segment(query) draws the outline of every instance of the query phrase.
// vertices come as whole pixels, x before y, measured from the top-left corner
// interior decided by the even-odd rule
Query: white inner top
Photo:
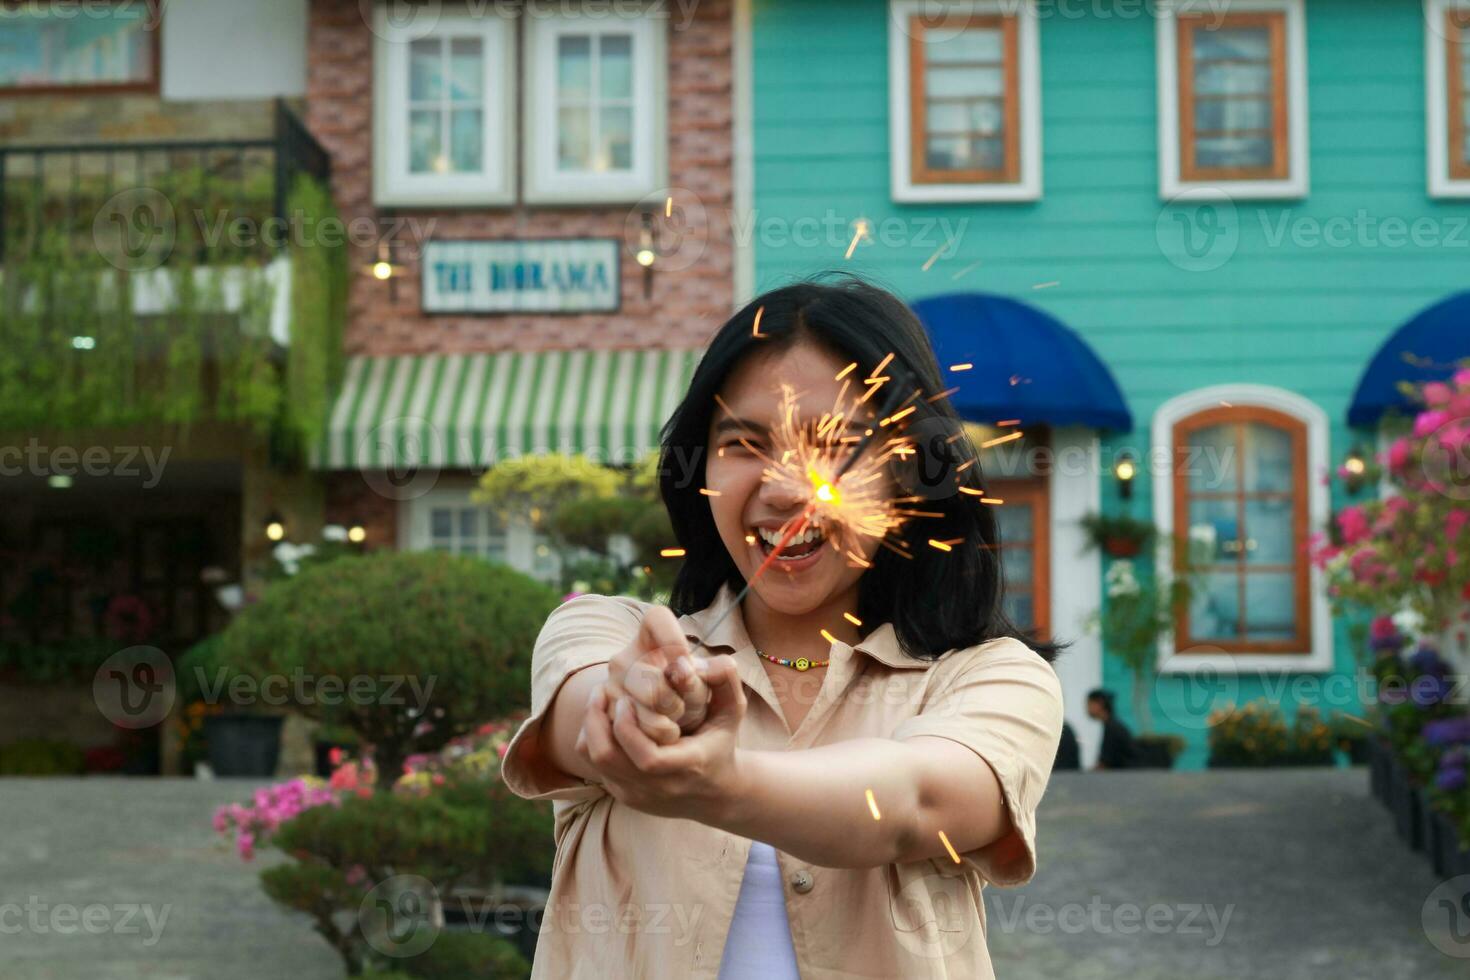
[[[783,885],[775,851],[770,845],[753,840],[723,955],[718,980],[800,980],[787,917]]]

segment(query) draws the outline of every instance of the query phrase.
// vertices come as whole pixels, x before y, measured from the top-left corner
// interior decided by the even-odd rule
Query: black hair
[[[1113,692],[1102,688],[1098,688],[1089,692],[1087,696],[1088,701],[1097,701],[1101,703],[1110,716],[1115,714],[1114,704],[1115,700],[1115,696]]]
[[[882,547],[860,579],[857,616],[871,626],[892,622],[901,650],[914,659],[933,660],[950,650],[973,646],[1000,637],[1019,638],[1050,663],[1060,648],[1024,633],[1008,620],[1002,606],[1003,585],[997,525],[992,506],[981,502],[982,476],[978,457],[948,399],[941,396],[941,374],[923,326],[902,300],[853,276],[830,281],[809,280],[767,292],[734,314],[713,337],[692,378],[688,391],[663,430],[659,485],[678,543],[686,552],[671,593],[670,607],[681,616],[706,608],[726,583],[738,592],[746,583],[719,536],[703,487],[709,430],[718,393],[735,366],[749,355],[777,351],[805,339],[857,364],[858,377],[867,377],[889,357],[882,374],[921,396],[908,400],[916,410],[907,416],[904,428],[919,450],[891,468],[900,484],[924,500],[914,508],[939,516],[914,517],[888,536],[911,559]],[[930,539],[954,543],[947,554],[928,545]]]

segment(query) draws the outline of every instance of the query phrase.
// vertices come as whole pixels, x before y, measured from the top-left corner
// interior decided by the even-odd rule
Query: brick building
[[[569,450],[626,463],[656,445],[657,431],[692,371],[698,350],[733,308],[732,180],[732,11],[729,2],[701,3],[688,12],[664,4],[422,6],[394,18],[381,6],[370,21],[356,0],[315,0],[309,5],[306,122],[332,158],[332,192],[344,221],[378,229],[381,241],[354,249],[345,336],[346,376],[315,466],[326,475],[327,521],[365,528],[367,547],[441,548],[496,557],[537,574],[551,575],[550,555],[525,528],[496,528],[468,499],[477,472],[519,452]]]

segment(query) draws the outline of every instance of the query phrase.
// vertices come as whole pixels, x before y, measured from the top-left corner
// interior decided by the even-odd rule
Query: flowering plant
[[[1398,492],[1388,498],[1342,509],[1329,534],[1315,536],[1311,544],[1311,559],[1326,572],[1332,598],[1381,611],[1408,609],[1420,615],[1433,632],[1446,627],[1470,599],[1470,469],[1470,369],[1460,369],[1448,383],[1428,383],[1418,390],[1426,408],[1415,417],[1411,432],[1395,440],[1379,460]]]

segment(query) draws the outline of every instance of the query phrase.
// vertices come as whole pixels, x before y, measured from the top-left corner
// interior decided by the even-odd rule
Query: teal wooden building
[[[1100,733],[1083,708],[1090,687],[1110,687],[1130,724],[1131,675],[1083,624],[1103,600],[1109,558],[1088,550],[1078,520],[1087,513],[1130,514],[1201,543],[1211,557],[1204,588],[1160,652],[1149,698],[1153,730],[1187,738],[1180,768],[1204,766],[1210,707],[1267,695],[1292,714],[1300,703],[1357,712],[1353,648],[1301,549],[1349,497],[1323,479],[1353,454],[1377,451],[1396,379],[1446,373],[1453,357],[1470,356],[1470,306],[1454,298],[1470,281],[1470,162],[1464,93],[1470,86],[1459,30],[1470,5],[1452,0],[1253,0],[1187,3],[1059,0],[925,3],[906,0],[752,0],[737,6],[737,214],[737,281],[745,295],[823,270],[848,269],[893,288],[916,306],[941,343],[942,367],[970,364],[992,388],[968,412],[977,423],[1020,422],[1026,438],[994,447],[985,465],[1001,496],[1013,614],[1074,643],[1059,665],[1071,720],[1090,762]],[[1444,302],[1411,336],[1400,330],[1419,313]]]

